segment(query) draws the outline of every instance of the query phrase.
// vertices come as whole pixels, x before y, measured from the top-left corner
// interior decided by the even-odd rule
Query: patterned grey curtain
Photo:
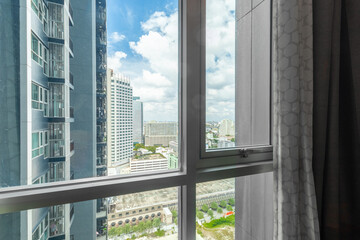
[[[312,165],[312,150],[313,146],[312,139],[313,97],[313,75],[312,0],[273,0],[273,55],[274,73],[273,77],[274,85],[274,130],[273,134],[274,154],[274,239],[278,240],[301,239],[319,239],[319,231]]]

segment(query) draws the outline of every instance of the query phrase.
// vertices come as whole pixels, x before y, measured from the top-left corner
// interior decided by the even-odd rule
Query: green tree
[[[154,218],[153,225],[155,228],[156,228],[160,227],[161,223],[161,222],[160,218],[156,218],[155,220]]]
[[[202,205],[202,209],[201,207],[202,211],[207,212],[209,209],[208,205],[207,206],[206,204]]]
[[[228,201],[228,203],[232,206],[236,205],[235,204],[235,200],[232,198],[231,197]]]
[[[139,222],[138,227],[138,231],[142,232],[146,230],[146,227],[144,222],[142,221],[143,222]]]
[[[199,219],[203,219],[204,217],[204,216],[203,212],[199,211],[197,211],[196,215]]]
[[[173,210],[171,211],[173,218],[176,218],[178,215],[176,210]]]
[[[214,214],[212,210],[210,208],[207,212],[208,215],[212,218]]]
[[[225,202],[224,200],[220,202],[220,206],[223,208],[226,208],[227,202],[226,204],[226,200]]]
[[[235,138],[231,138],[231,142],[235,142]]]
[[[217,210],[218,206],[218,204],[214,202],[212,202],[211,205],[211,207],[213,210]]]
[[[109,236],[116,236],[117,234],[116,235],[117,231],[117,228],[113,228],[115,227],[111,228],[108,232]]]
[[[137,145],[136,143],[134,149],[137,150],[141,148],[145,148],[146,147],[142,144],[138,143]]]
[[[123,228],[123,233],[128,234],[131,232],[131,227],[129,223],[127,225],[126,223],[124,227]]]
[[[146,230],[148,230],[152,228],[152,221],[150,220],[146,221],[145,224]]]
[[[156,149],[156,147],[154,146],[147,146],[146,149],[154,153],[155,153]]]
[[[222,208],[218,207],[217,210],[218,213],[222,213],[223,212]]]
[[[228,210],[226,211],[233,211],[233,209],[231,205],[227,205],[226,209]]]

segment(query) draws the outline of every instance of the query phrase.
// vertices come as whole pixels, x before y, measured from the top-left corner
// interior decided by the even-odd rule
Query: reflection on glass
[[[227,179],[202,183],[198,183],[196,186],[196,239],[219,240],[227,240],[234,239],[235,233],[235,179]]]

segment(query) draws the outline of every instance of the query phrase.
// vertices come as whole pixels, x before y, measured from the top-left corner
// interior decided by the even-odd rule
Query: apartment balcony
[[[65,229],[64,218],[58,218],[54,219],[50,219],[50,238],[48,239],[61,239],[59,238],[54,238],[65,234]]]
[[[97,167],[107,167],[107,161],[105,157],[97,157]]]
[[[97,168],[97,176],[99,177],[103,176],[107,176],[107,169],[105,168]]]
[[[65,141],[63,140],[50,140],[49,143],[49,157],[52,158],[60,158],[65,157]]]
[[[106,91],[103,90],[105,89],[100,89],[102,90],[97,90],[97,93],[96,94],[98,98],[105,98],[106,96]]]
[[[107,45],[107,38],[105,37],[98,37],[99,41],[99,43],[103,45]]]

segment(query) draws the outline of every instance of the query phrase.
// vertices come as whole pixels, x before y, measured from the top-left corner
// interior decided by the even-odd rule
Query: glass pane
[[[13,213],[0,215],[0,235],[1,239],[21,240],[26,239],[33,239],[35,240],[52,238],[57,239],[73,239],[86,240],[90,239],[105,240],[119,240],[136,239],[143,240],[147,239],[178,240],[178,223],[177,219],[178,205],[178,187],[143,192],[88,201],[59,205]],[[31,231],[26,231],[29,227]]]
[[[41,31],[44,21],[39,21],[39,17],[28,18],[22,14],[29,13],[34,14],[30,2],[24,11],[12,1],[6,0],[1,10],[10,14],[6,20],[12,31],[4,27],[0,27],[0,35],[7,36],[8,41],[0,41],[0,45],[5,49],[14,49],[6,59],[0,59],[3,67],[9,71],[6,77],[8,94],[3,95],[1,99],[2,113],[0,117],[0,124],[3,128],[13,130],[0,136],[2,140],[0,160],[3,164],[0,170],[0,187],[15,186],[22,184],[31,184],[42,175],[47,173],[51,177],[51,181],[56,181],[124,174],[145,174],[157,172],[175,171],[179,169],[178,93],[179,77],[178,65],[179,13],[178,0],[157,0],[153,2],[145,0],[97,0],[95,6],[87,5],[80,1],[37,1],[36,7],[40,6],[40,17],[43,18],[48,8],[48,32]],[[20,48],[21,42],[30,42],[28,51],[43,65],[27,63],[28,59],[21,59]],[[48,132],[48,141],[33,138],[27,129],[37,132]],[[31,31],[30,35],[18,34],[22,25],[27,26]],[[21,75],[23,66],[31,66],[30,72],[25,76]],[[22,121],[20,117],[29,112],[29,121]],[[26,144],[34,147],[26,150],[19,145]],[[27,106],[44,111],[28,111]],[[23,139],[29,139],[30,143],[25,143]],[[28,103],[19,105],[23,101]]]
[[[206,0],[206,116],[205,131],[206,137],[205,145],[206,149],[222,149],[253,145],[268,145],[270,141],[270,24],[270,0],[261,1],[258,5],[251,1],[233,0]]]
[[[235,178],[227,179],[202,183],[198,183],[196,186],[196,239],[225,240],[235,239]]]
[[[233,239],[244,240],[252,239],[271,240],[273,237],[273,173],[259,174],[234,178],[201,183],[196,184],[196,213],[196,239],[217,240],[229,240]]]

